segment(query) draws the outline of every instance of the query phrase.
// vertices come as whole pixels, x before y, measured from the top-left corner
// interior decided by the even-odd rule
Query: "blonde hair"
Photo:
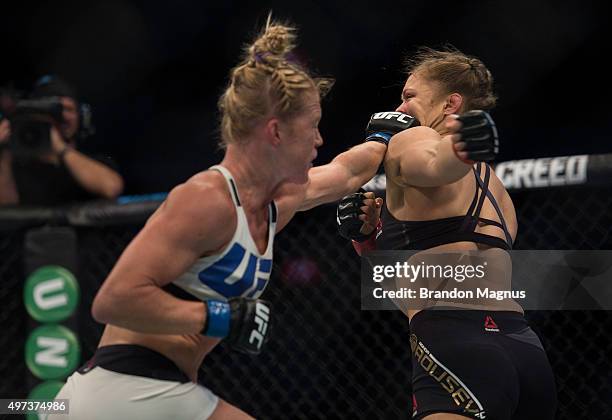
[[[312,91],[324,96],[334,83],[332,79],[313,78],[307,71],[291,57],[291,52],[295,48],[296,34],[295,28],[271,20],[269,15],[265,28],[252,44],[246,47],[241,63],[231,70],[229,84],[217,103],[221,116],[221,145],[224,149],[229,143],[238,143],[263,119],[272,114],[282,119],[288,119],[303,110],[305,93]]]
[[[415,56],[406,60],[406,69],[409,74],[420,73],[428,80],[437,82],[449,93],[457,92],[463,96],[464,100],[463,110],[479,109],[488,110],[495,106],[497,98],[493,91],[493,76],[480,59],[465,54],[450,45],[441,50],[437,50],[427,47],[421,47]]]

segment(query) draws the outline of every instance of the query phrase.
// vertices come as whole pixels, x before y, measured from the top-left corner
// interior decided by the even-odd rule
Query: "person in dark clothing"
[[[32,99],[49,98],[57,98],[62,104],[62,121],[52,121],[49,134],[50,145],[47,151],[34,155],[18,155],[5,148],[2,161],[5,170],[0,173],[2,192],[0,196],[0,204],[12,204],[42,206],[62,205],[99,198],[115,199],[123,191],[123,179],[108,160],[92,157],[78,150],[77,143],[81,127],[79,103],[74,89],[60,78],[45,76],[36,85],[31,95]],[[4,142],[8,142],[8,136],[4,136]]]

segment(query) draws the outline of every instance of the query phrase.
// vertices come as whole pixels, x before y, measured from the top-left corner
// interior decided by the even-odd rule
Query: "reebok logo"
[[[491,316],[487,315],[484,322],[484,327],[485,331],[492,332],[498,332],[500,331],[497,325]]]

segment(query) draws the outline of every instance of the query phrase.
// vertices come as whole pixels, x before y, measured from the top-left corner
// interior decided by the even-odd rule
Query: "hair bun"
[[[280,24],[268,22],[263,33],[259,36],[248,50],[251,60],[258,62],[264,62],[268,63],[282,61],[287,54],[295,48],[295,41],[296,37],[294,28]]]

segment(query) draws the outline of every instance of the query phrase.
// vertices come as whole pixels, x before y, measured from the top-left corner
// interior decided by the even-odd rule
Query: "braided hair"
[[[304,67],[297,62],[292,54],[296,40],[296,30],[291,26],[272,21],[270,15],[264,29],[254,42],[246,47],[241,62],[231,70],[228,86],[217,103],[221,114],[221,146],[226,148],[228,144],[241,142],[259,121],[272,115],[282,119],[289,119],[303,110],[305,93],[313,91],[324,97],[333,84],[333,79],[313,78]]]
[[[409,74],[418,73],[431,81],[439,83],[445,92],[458,92],[464,99],[463,111],[475,109],[488,110],[494,108],[497,98],[493,91],[493,76],[480,59],[465,54],[450,45],[441,50],[437,50],[427,47],[421,47],[414,56],[406,60],[406,69]]]

